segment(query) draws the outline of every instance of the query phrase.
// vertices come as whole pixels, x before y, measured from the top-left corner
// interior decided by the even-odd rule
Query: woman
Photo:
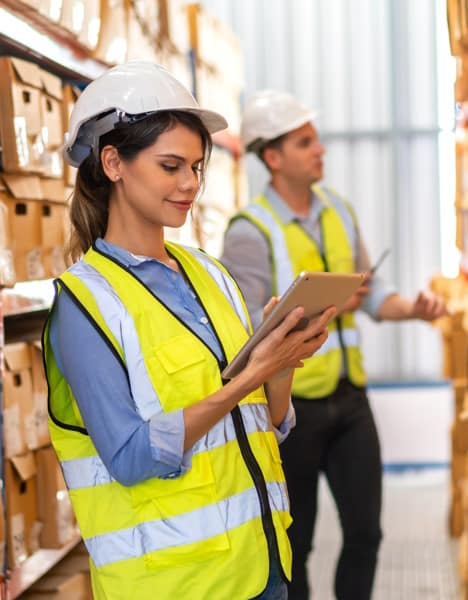
[[[288,334],[304,313],[298,308],[254,350],[246,368],[233,381],[223,382],[220,373],[249,336],[250,323],[239,289],[219,263],[201,252],[164,241],[164,227],[182,226],[198,194],[211,148],[210,134],[227,126],[221,115],[201,109],[188,91],[163,68],[150,63],[134,62],[111,69],[85,89],[72,112],[65,156],[79,170],[71,206],[73,230],[71,252],[73,259],[84,256],[56,281],[57,294],[44,334],[44,354],[49,387],[50,426],[53,443],[61,462],[80,529],[90,555],[93,590],[95,599],[211,599],[286,598],[285,577],[290,577],[291,555],[286,530],[290,522],[287,495],[276,441],[286,436],[294,420],[289,398],[291,376],[281,373],[299,365],[323,344],[333,308],[304,330]]]

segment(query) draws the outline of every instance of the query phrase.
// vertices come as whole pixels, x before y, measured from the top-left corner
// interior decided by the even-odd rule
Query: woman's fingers
[[[272,296],[266,305],[264,306],[263,311],[263,319],[265,319],[270,313],[279,301],[281,297],[279,296]]]

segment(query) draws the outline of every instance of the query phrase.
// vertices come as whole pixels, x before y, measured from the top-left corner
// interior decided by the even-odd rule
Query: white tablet
[[[305,328],[310,318],[317,316],[330,306],[335,306],[339,311],[349,298],[365,281],[368,275],[364,273],[355,273],[349,274],[322,272],[302,272],[285,292],[278,303],[256,331],[244,345],[228,366],[223,371],[221,376],[225,379],[230,379],[237,375],[247,364],[250,354],[254,347],[262,340],[297,306],[303,306],[305,311],[304,316],[295,329]]]

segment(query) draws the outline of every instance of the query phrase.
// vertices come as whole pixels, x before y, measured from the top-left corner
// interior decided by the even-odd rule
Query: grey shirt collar
[[[265,196],[268,201],[277,214],[284,223],[297,222],[304,224],[307,223],[312,226],[318,222],[321,213],[325,206],[323,201],[311,188],[310,195],[310,207],[309,215],[306,217],[298,215],[293,211],[276,191],[271,184],[267,184],[265,191]]]

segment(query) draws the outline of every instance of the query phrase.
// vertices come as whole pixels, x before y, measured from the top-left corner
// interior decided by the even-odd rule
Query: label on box
[[[41,446],[46,440],[50,439],[48,425],[47,398],[46,393],[34,392],[33,395],[33,400],[35,408],[35,425],[38,439]]]
[[[51,268],[53,276],[60,276],[66,269],[64,257],[64,250],[62,246],[56,246],[52,249],[51,256]]]
[[[23,442],[20,427],[20,411],[18,405],[14,405],[4,409],[3,420],[4,418],[4,434],[5,452],[7,456],[13,456],[22,452],[23,450]]]
[[[44,145],[42,138],[42,134],[38,134],[34,139],[32,145],[33,154],[34,162],[39,164],[44,153],[45,148]]]
[[[75,518],[68,492],[65,490],[59,490],[56,495],[57,501],[57,527],[59,544],[63,545],[72,539],[75,534]]]
[[[17,116],[14,119],[14,124],[15,136],[17,152],[18,163],[19,167],[26,167],[29,163],[29,152],[26,121],[25,117]]]
[[[24,421],[25,435],[26,443],[29,449],[34,449],[38,447],[38,437],[36,428],[35,415],[33,411],[24,416]]]
[[[15,565],[18,565],[27,558],[27,553],[25,541],[25,530],[24,515],[21,513],[13,515],[10,520],[12,549],[12,553]]]
[[[28,279],[33,280],[40,279],[44,277],[44,269],[41,258],[41,249],[37,248],[28,253],[27,258],[27,271]]]
[[[16,279],[16,275],[14,267],[13,255],[11,250],[6,248],[0,248],[0,286],[13,286]]]

